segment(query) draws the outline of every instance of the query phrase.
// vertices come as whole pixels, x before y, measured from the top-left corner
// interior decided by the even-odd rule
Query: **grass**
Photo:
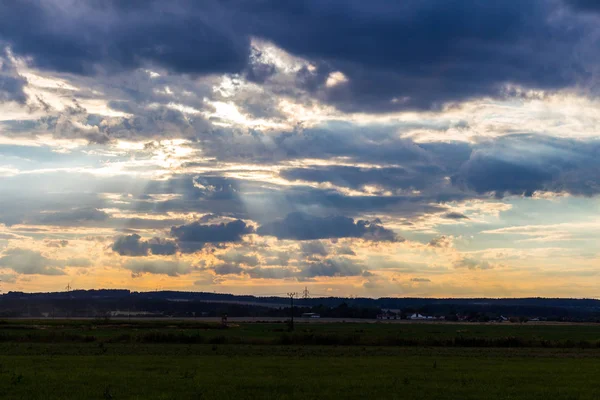
[[[306,345],[279,344],[286,326],[282,324],[246,324],[226,329],[213,325],[186,323],[103,323],[88,321],[10,321],[0,326],[0,333],[6,340],[0,342],[0,398],[7,399],[337,399],[566,399],[600,399],[600,349],[575,347],[555,348],[532,347],[506,348],[487,347],[397,346],[326,343]],[[330,335],[334,337],[384,338],[395,337],[413,339],[438,337],[447,341],[459,335],[487,340],[513,336],[517,338],[554,341],[598,341],[600,326],[586,325],[563,326],[415,324],[397,325],[373,324],[298,324],[297,335]],[[159,342],[163,335],[202,337],[202,343],[161,343],[139,340],[151,332]],[[209,342],[214,338],[225,338],[222,344]],[[95,340],[72,340],[84,336],[92,336]],[[26,332],[31,334],[26,341],[19,336]]]
[[[23,321],[15,320],[0,324],[0,342],[46,342],[50,343],[65,342],[156,343],[236,344],[293,345],[423,346],[452,347],[519,347],[600,348],[600,324],[591,325],[497,324],[453,324],[449,323],[425,324],[344,323],[328,324],[298,324],[294,333],[288,332],[287,325],[280,323],[246,323],[223,328],[220,324],[190,321],[91,321],[67,320]]]
[[[271,398],[276,399],[327,398],[484,399],[598,399],[600,395],[598,352],[541,350],[537,353],[524,349],[513,350],[507,353],[487,349],[483,350],[391,348],[380,348],[372,352],[356,347],[291,347],[270,346],[261,350],[255,347],[193,345],[194,350],[186,354],[186,346],[139,345],[134,349],[121,345],[107,345],[107,352],[100,353],[88,344],[78,348],[79,354],[70,354],[72,349],[62,352],[60,346],[43,355],[44,345],[31,350],[38,354],[0,355],[0,399],[188,399],[197,398],[210,399]]]

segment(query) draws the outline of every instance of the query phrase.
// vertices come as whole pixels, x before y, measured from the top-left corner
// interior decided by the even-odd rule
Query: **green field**
[[[394,399],[600,399],[600,325],[550,325],[356,324],[298,324],[295,333],[286,332],[286,325],[251,323],[223,328],[217,325],[188,322],[38,321],[11,321],[0,324],[0,398],[5,399],[305,399],[375,398]],[[471,347],[461,347],[455,338],[463,338]],[[402,345],[388,346],[395,339]]]
[[[600,348],[600,324],[581,325],[569,324],[560,325],[534,324],[490,324],[408,323],[391,324],[383,323],[297,323],[295,332],[289,332],[286,323],[253,323],[231,324],[224,328],[220,324],[194,321],[136,321],[72,320],[14,320],[0,322],[0,342],[63,343],[70,342],[111,343],[173,343],[196,344],[317,345],[409,346],[462,347],[540,347],[563,348]]]

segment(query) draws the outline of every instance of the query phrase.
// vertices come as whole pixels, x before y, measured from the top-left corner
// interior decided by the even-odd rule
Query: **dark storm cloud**
[[[482,144],[452,179],[454,184],[465,189],[471,189],[478,193],[492,193],[499,197],[506,195],[520,195],[531,196],[535,191],[566,192],[577,195],[592,195],[600,193],[600,142],[596,140],[581,141],[575,140],[523,135],[503,138],[491,143]]]
[[[523,194],[530,197],[535,191],[542,190],[547,182],[551,182],[553,173],[540,165],[533,165],[526,163],[507,161],[493,157],[489,157],[482,155],[477,155],[463,168],[461,177],[463,178],[469,187],[480,193],[493,192],[497,194],[497,197],[501,197],[505,194]]]
[[[171,228],[171,235],[181,241],[200,242],[206,243],[225,242],[232,242],[241,241],[243,235],[249,234],[253,232],[253,227],[246,225],[245,221],[237,220],[233,222],[210,225],[203,225],[197,222],[180,226],[175,226]]]
[[[301,253],[304,257],[325,256],[329,255],[329,251],[324,245],[321,241],[312,241],[310,242],[303,242],[299,244],[299,249]]]
[[[244,75],[247,80],[251,82],[262,84],[263,83],[277,72],[276,66],[271,63],[262,61],[262,53],[256,49],[252,49],[250,60],[248,67],[245,71]]]
[[[174,241],[157,238],[153,238],[147,241],[143,240],[139,234],[132,234],[131,235],[121,236],[116,239],[111,247],[113,251],[122,256],[148,256],[150,253],[156,255],[174,255],[177,251],[177,246]]]
[[[351,216],[365,212],[381,212],[408,217],[439,211],[443,211],[443,208],[430,203],[441,201],[451,201],[451,199],[464,199],[464,194],[455,195],[450,193],[447,200],[443,200],[437,196],[374,196],[367,195],[361,196],[349,196],[332,189],[315,189],[307,187],[297,187],[287,191],[284,198],[288,209],[292,204],[296,209],[317,208],[320,216],[340,214]]]
[[[148,243],[151,253],[155,255],[171,255],[177,253],[177,244],[173,241],[154,237],[156,238],[149,239]]]
[[[254,232],[254,227],[247,225],[243,220],[236,220],[231,222],[218,224],[206,225],[195,222],[185,225],[177,226],[173,226],[170,232],[171,236],[175,238],[180,249],[184,252],[194,252],[201,249],[207,243],[214,243],[237,242],[241,241],[243,236]]]
[[[462,151],[463,146],[449,143],[435,148],[423,149],[423,158],[416,160],[404,159],[401,155],[396,159],[396,163],[402,163],[403,167],[383,167],[379,166],[367,167],[341,166],[320,166],[285,169],[280,172],[280,176],[284,179],[297,182],[302,181],[323,183],[327,182],[339,187],[363,190],[368,187],[372,194],[381,194],[385,193],[404,194],[419,190],[423,196],[433,196],[437,193],[446,192],[448,196],[452,194],[450,184],[445,178],[455,174],[460,166],[469,159],[470,151]],[[457,147],[461,154],[457,157]],[[443,158],[446,153],[448,158]],[[454,194],[458,195],[455,190]]]
[[[371,221],[360,220],[356,222],[351,218],[340,216],[319,217],[300,212],[296,212],[289,214],[283,219],[264,224],[257,229],[258,235],[270,236],[274,236],[279,239],[302,240],[309,240],[329,238],[339,238],[348,237],[363,238],[376,241],[392,241],[401,240],[394,232],[383,227],[378,220]]]
[[[293,53],[316,61],[317,71],[301,71],[300,81],[317,95],[345,110],[368,110],[377,112],[402,108],[434,108],[444,103],[476,97],[500,94],[504,83],[510,82],[530,87],[550,89],[561,88],[576,83],[585,66],[573,50],[573,46],[589,31],[569,13],[552,13],[561,7],[561,2],[544,0],[489,2],[474,0],[414,0],[398,2],[379,0],[365,2],[360,0],[323,2],[319,0],[296,2],[265,0],[260,2],[244,1],[245,11],[250,15],[253,33],[266,38]],[[348,76],[348,82],[331,88],[324,87],[328,74],[336,69]]]
[[[229,275],[231,274],[236,275],[241,274],[244,270],[243,268],[236,264],[224,263],[225,264],[220,264],[214,267],[213,271],[214,269],[215,274],[220,275]]]
[[[133,234],[131,235],[118,237],[115,241],[112,246],[112,250],[123,256],[145,256],[149,254],[149,248],[147,243],[141,240],[141,236],[137,234]]]
[[[395,109],[428,109],[474,97],[503,95],[503,84],[513,83],[532,88],[555,89],[572,86],[590,77],[588,66],[596,64],[596,51],[581,52],[576,48],[595,27],[557,0],[544,0],[488,2],[477,0],[410,0],[401,2],[349,0],[309,0],[300,2],[273,0],[192,1],[188,0],[133,2],[98,0],[90,2],[18,0],[0,3],[0,40],[10,46],[18,56],[29,56],[36,67],[79,74],[128,70],[150,65],[181,73],[203,74],[232,72],[244,74],[251,81],[265,83],[275,72],[274,66],[264,62],[251,50],[250,37],[265,38],[293,54],[307,58],[316,66],[316,70],[302,69],[297,76],[297,87],[344,110],[367,110],[379,112]],[[329,88],[325,83],[332,71],[342,71],[348,81]],[[581,9],[595,8],[591,1],[571,0]]]
[[[285,179],[295,181],[329,182],[337,186],[356,189],[360,189],[367,185],[377,185],[385,189],[414,189],[418,190],[430,185],[430,181],[423,179],[423,173],[416,171],[410,171],[404,168],[363,168],[348,166],[333,166],[329,167],[297,168],[282,171],[280,175]]]
[[[247,254],[243,252],[235,250],[232,250],[224,254],[217,255],[216,257],[226,263],[235,264],[237,265],[242,264],[253,267],[259,265],[259,260],[257,256],[253,254]]]
[[[215,1],[192,2],[188,1],[177,1],[166,3],[159,1],[135,2],[103,1],[79,2],[18,0],[0,3],[0,39],[4,39],[16,53],[33,57],[34,64],[41,68],[80,74],[90,74],[97,71],[131,69],[149,64],[156,64],[182,73],[238,72],[246,65],[250,50],[248,37],[234,32],[232,22],[225,6]]]

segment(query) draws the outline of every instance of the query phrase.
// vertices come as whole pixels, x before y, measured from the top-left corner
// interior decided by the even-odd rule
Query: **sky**
[[[600,2],[593,0],[409,0],[398,2],[379,0],[204,0],[141,1],[95,0],[0,0],[0,290],[32,292],[103,288],[198,291],[266,295],[309,289],[315,295],[382,297],[600,297]]]

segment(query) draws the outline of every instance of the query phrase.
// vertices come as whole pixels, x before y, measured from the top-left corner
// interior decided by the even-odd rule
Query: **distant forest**
[[[197,292],[160,291],[150,292],[134,292],[127,290],[75,290],[70,292],[37,293],[10,292],[0,296],[0,318],[21,317],[91,317],[100,318],[123,317],[219,317],[225,314],[232,317],[287,317],[291,314],[289,297],[265,297]],[[299,317],[302,313],[313,312],[323,317],[375,319],[383,313],[399,318],[406,318],[415,313],[450,320],[485,321],[503,318],[521,321],[532,319],[559,321],[600,321],[600,300],[592,299],[539,298],[463,299],[401,298],[358,298],[319,297],[294,299],[294,315]]]

